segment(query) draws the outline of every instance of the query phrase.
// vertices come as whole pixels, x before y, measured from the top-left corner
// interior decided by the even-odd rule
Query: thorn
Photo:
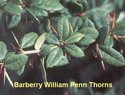
[[[54,13],[54,11],[49,11],[49,13]]]
[[[26,13],[26,17],[25,28],[27,27],[28,19],[28,15]]]
[[[103,60],[101,60],[101,65],[102,63],[103,70],[105,70],[105,68]]]
[[[65,57],[67,57],[67,53],[65,48]]]
[[[33,6],[34,2],[32,2],[29,6],[31,6],[29,7]]]
[[[42,61],[44,67],[45,60],[44,62],[44,58],[42,58]]]
[[[98,49],[100,56],[100,58],[103,59],[103,57],[101,52],[99,48]]]
[[[53,49],[59,46],[52,46],[51,49]]]
[[[115,22],[116,18],[115,20],[116,14],[114,9],[113,21],[112,24],[112,30],[113,30],[115,26]]]
[[[121,49],[120,52],[123,56],[123,49]]]
[[[47,18],[49,25],[51,25],[49,18],[48,20]]]
[[[12,34],[19,47],[21,47],[14,33],[11,31]]]
[[[13,48],[15,48],[13,44],[11,43],[10,43]]]
[[[6,68],[5,66],[4,68],[4,80],[3,84],[5,84],[6,76],[5,78],[6,74],[5,76]]]
[[[3,65],[1,65],[0,68],[0,76],[2,73]]]
[[[58,34],[56,30],[55,30],[53,26],[51,26],[51,27],[56,34],[57,36]]]
[[[114,38],[119,42],[120,42],[117,36],[115,35],[113,35]]]
[[[69,20],[69,22],[70,28],[72,32],[73,35],[74,32],[72,26],[70,22]]]
[[[5,71],[5,75],[7,78],[12,87],[14,88],[13,83],[8,74],[7,71]]]
[[[98,44],[96,44],[96,54],[98,54]]]

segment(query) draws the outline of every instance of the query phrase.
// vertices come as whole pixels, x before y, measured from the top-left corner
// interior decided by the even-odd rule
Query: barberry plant
[[[46,73],[46,69],[51,68],[57,66],[62,66],[68,64],[73,64],[68,60],[72,60],[75,56],[75,58],[79,58],[79,60],[85,59],[87,57],[91,55],[99,59],[104,69],[105,69],[105,62],[115,66],[125,66],[125,61],[123,56],[122,56],[125,44],[125,13],[123,12],[118,13],[117,11],[122,9],[124,2],[124,0],[117,2],[117,0],[59,0],[0,0],[0,19],[2,35],[6,38],[6,30],[12,30],[11,32],[13,35],[13,37],[18,45],[18,47],[14,47],[12,43],[13,50],[8,50],[6,44],[2,40],[0,43],[0,61],[1,69],[0,71],[4,70],[4,78],[7,77],[12,86],[14,86],[8,75],[6,68],[11,70],[15,72],[19,75],[21,75],[26,67],[24,66],[29,63],[32,68],[34,59],[28,56],[33,55],[40,60],[40,67],[42,76],[44,81],[47,81]],[[12,31],[13,27],[17,27],[22,21],[25,28],[30,27],[37,25],[36,31],[40,32],[31,32],[27,33],[23,36],[19,42],[17,37]],[[118,44],[122,47],[118,50],[114,47]],[[30,48],[35,48],[31,51]],[[116,11],[116,6],[118,7]]]

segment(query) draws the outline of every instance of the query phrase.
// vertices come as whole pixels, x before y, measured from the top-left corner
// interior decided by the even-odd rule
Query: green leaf
[[[105,39],[104,44],[104,45],[109,47],[113,47],[114,43],[114,41],[112,37],[110,36],[109,36]]]
[[[36,50],[39,50],[42,46],[44,43],[46,39],[46,33],[43,33],[37,40],[34,47]]]
[[[39,17],[44,16],[42,17],[47,17],[48,16],[48,12],[44,10],[39,9],[34,7],[30,7],[29,9],[35,16]]]
[[[20,69],[15,71],[19,76],[24,72],[25,66],[24,64]]]
[[[50,53],[52,49],[51,50],[52,45],[43,45],[41,48],[41,52],[39,53],[43,56],[46,56]]]
[[[11,15],[13,16],[9,15],[9,17],[7,21],[7,24],[8,28],[12,28],[16,26],[17,26],[21,19],[21,15]]]
[[[28,8],[26,8],[28,14],[31,19],[35,22],[40,24],[40,21],[32,11]]]
[[[46,71],[44,65],[44,61],[43,63],[42,59],[40,59],[40,68],[42,76],[44,82],[47,82],[47,78]]]
[[[98,36],[99,34],[97,30],[93,27],[84,27],[86,28],[83,28],[80,30],[78,32],[82,33],[84,36],[79,42],[78,44],[83,46],[84,45],[88,45],[94,42],[94,41]]]
[[[42,0],[42,2],[37,5],[34,5],[34,7],[48,11],[57,11],[63,9],[63,7],[58,1],[52,0]]]
[[[17,70],[21,69],[21,67],[25,65],[28,59],[28,56],[21,54],[11,54],[10,56],[6,58],[5,63],[4,65],[6,65],[4,66],[11,70]]]
[[[15,52],[7,52],[7,53],[4,60],[5,61],[10,55],[15,54],[17,53]]]
[[[38,34],[34,32],[31,32],[26,34],[22,37],[21,42],[21,48],[27,48],[33,46],[37,38],[38,38]]]
[[[105,6],[97,8],[93,8],[92,10],[87,11],[86,16],[87,17],[93,21],[96,27],[96,28],[100,28],[104,26],[109,25],[109,22],[107,18],[107,13],[113,12],[112,11],[113,8],[112,8],[112,4],[108,4]],[[111,8],[111,9],[109,8],[110,6]]]
[[[33,4],[33,6],[37,6],[43,2],[43,0],[24,0],[22,1],[28,5]]]
[[[103,27],[99,29],[99,35],[96,41],[98,42],[96,43],[103,44],[105,40],[108,35],[109,31],[109,27],[107,26],[103,26]]]
[[[51,33],[52,33],[51,27],[49,23],[48,22],[44,24],[44,28],[46,32]]]
[[[83,9],[83,11],[87,11],[89,8],[87,0],[79,0],[78,2],[82,3]]]
[[[84,54],[82,50],[77,46],[73,44],[74,45],[69,45],[65,46],[66,49],[68,53],[74,57],[79,58],[84,56]]]
[[[81,27],[82,23],[82,19],[79,17],[72,17],[70,20],[70,22],[72,26],[74,32],[77,32],[80,27]],[[70,30],[70,32],[71,32],[71,31]]]
[[[95,27],[94,23],[89,19],[87,17],[82,25],[83,29],[85,27]]]
[[[47,68],[52,68],[50,67],[58,66],[58,64],[66,64],[65,61],[61,61],[65,63],[60,63],[61,59],[62,59],[63,53],[62,49],[60,47],[56,47],[58,48],[53,49],[51,53],[48,55],[47,62]]]
[[[70,1],[67,3],[67,7],[69,10],[70,11],[74,13],[79,13],[83,12],[83,8],[82,4],[78,3],[80,2],[74,1]]]
[[[68,60],[65,56],[61,56],[61,57],[58,63],[56,63],[57,68],[59,66],[63,66],[69,63]]]
[[[50,44],[59,44],[59,41],[55,35],[51,33],[47,33],[46,38],[46,42]]]
[[[61,18],[60,18],[59,22],[58,20],[57,30],[59,38],[59,40],[63,41],[67,39],[69,35],[69,24],[68,20],[65,16]]]
[[[20,15],[21,14],[21,10],[16,4],[12,3],[8,3],[4,8],[3,10],[5,10],[3,11],[13,15]]]
[[[1,41],[0,44],[0,61],[2,61],[4,59],[7,52],[7,48],[4,42]]]
[[[112,33],[118,36],[124,36],[125,34],[124,30],[125,32],[125,18],[124,20],[118,23],[114,28]]]
[[[124,57],[117,51],[110,47],[104,46],[99,46],[99,48],[100,50],[104,61],[112,65],[117,66],[121,66],[125,65]]]
[[[84,36],[83,34],[77,32],[73,34],[69,36],[69,38],[64,42],[69,43],[76,43],[80,41]]]

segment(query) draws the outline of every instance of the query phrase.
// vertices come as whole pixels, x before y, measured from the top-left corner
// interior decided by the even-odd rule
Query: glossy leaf
[[[47,33],[46,38],[46,42],[50,44],[59,44],[59,41],[55,35],[51,33]]]
[[[104,45],[109,47],[113,47],[114,43],[114,41],[112,37],[110,36],[109,36],[105,39],[104,44]]]
[[[21,67],[25,65],[28,59],[28,56],[21,54],[12,54],[8,57],[7,58],[5,61],[5,67],[6,67],[11,70],[17,70],[21,69]]]
[[[48,12],[44,10],[39,9],[34,7],[30,7],[29,9],[35,16],[39,17],[44,16],[42,17],[47,17],[48,16]]]
[[[59,66],[63,66],[69,63],[68,60],[65,56],[61,56],[61,58],[58,63],[56,63],[57,68]]]
[[[63,9],[63,7],[58,1],[52,0],[42,0],[42,2],[37,5],[34,5],[34,7],[48,11],[57,11]]]
[[[51,68],[52,67],[57,66],[57,63],[58,65],[61,60],[63,55],[63,52],[61,48],[60,47],[56,47],[58,48],[53,49],[51,53],[48,55],[47,62],[47,68]],[[62,63],[62,64],[66,64],[64,63],[66,62]]]
[[[63,41],[67,39],[69,35],[69,24],[68,20],[65,16],[61,18],[60,18],[59,22],[58,20],[57,30],[59,38],[59,40]]]
[[[30,47],[34,45],[37,38],[38,38],[38,34],[34,32],[31,32],[26,34],[22,37],[21,42],[21,48],[26,48]]]
[[[78,33],[75,33],[69,36],[69,38],[64,42],[69,43],[76,43],[80,41],[84,36],[83,34],[76,32]]]
[[[46,32],[51,33],[52,33],[51,27],[49,23],[48,22],[44,24],[44,28]]]
[[[39,50],[42,46],[44,43],[46,39],[46,33],[43,33],[37,40],[34,47],[36,50]]]
[[[24,0],[22,1],[28,5],[29,4],[34,4],[31,6],[36,6],[42,3],[43,0]]]
[[[83,7],[83,11],[87,11],[89,8],[87,0],[79,0],[80,4],[81,3]]]
[[[12,3],[8,3],[4,8],[3,10],[5,10],[3,11],[13,15],[20,15],[21,14],[21,10],[18,6],[17,4]]]
[[[31,19],[35,22],[40,24],[40,21],[36,15],[28,8],[26,8],[28,14]]]
[[[41,52],[39,53],[43,56],[46,56],[50,53],[52,49],[51,50],[52,45],[43,45],[41,48]]]
[[[70,1],[67,3],[67,7],[71,12],[75,13],[79,13],[83,12],[83,8],[82,4],[76,1]]]
[[[73,32],[77,32],[80,27],[81,27],[82,23],[82,19],[79,17],[72,17],[70,20],[71,26],[72,24]],[[70,32],[71,32],[71,31],[70,30]]]
[[[124,30],[125,32],[125,18],[124,20],[118,23],[114,28],[112,33],[118,36],[124,36],[125,34]]]
[[[125,65],[124,57],[117,51],[114,49],[110,47],[104,46],[99,46],[102,56],[104,61],[112,65],[117,66],[121,66]]]
[[[107,26],[103,26],[103,27],[99,29],[99,35],[96,41],[98,42],[96,43],[103,44],[105,40],[108,35],[109,31],[109,27]]]
[[[84,56],[84,54],[82,50],[77,46],[73,44],[71,45],[69,45],[65,46],[67,52],[74,57],[79,58]]]
[[[17,26],[21,19],[21,15],[14,15],[10,16],[9,14],[9,17],[7,21],[7,26],[8,28],[12,28],[16,26]]]
[[[43,64],[42,59],[40,59],[40,68],[42,76],[44,82],[47,82],[47,78],[46,71],[44,66],[44,62]]]
[[[7,48],[4,42],[1,41],[0,44],[0,61],[2,61],[4,59],[7,52]]]
[[[85,36],[79,41],[79,43],[77,44],[82,45],[88,45],[92,43],[93,41],[94,43],[94,40],[98,37],[99,33],[98,32],[95,28],[91,27],[84,27],[86,28],[82,28],[81,30],[77,31],[81,33]]]
[[[19,76],[24,72],[25,66],[26,65],[22,66],[19,70],[15,71]]]
[[[95,27],[94,23],[89,19],[87,17],[82,25],[83,29],[85,27]]]
[[[109,20],[108,22],[107,15],[105,14],[112,12],[114,6],[112,5],[114,4],[108,4],[105,6],[97,8],[93,8],[92,10],[87,11],[86,16],[93,21],[96,27],[96,28],[100,28],[104,26],[109,25]],[[111,7],[111,8],[110,9],[110,7]]]

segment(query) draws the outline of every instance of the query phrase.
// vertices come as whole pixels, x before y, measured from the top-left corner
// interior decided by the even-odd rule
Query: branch
[[[125,36],[117,36],[117,38],[121,39],[125,39]]]
[[[27,55],[31,54],[36,54],[40,52],[42,50],[32,50],[26,51],[20,50],[22,51],[18,53]]]

